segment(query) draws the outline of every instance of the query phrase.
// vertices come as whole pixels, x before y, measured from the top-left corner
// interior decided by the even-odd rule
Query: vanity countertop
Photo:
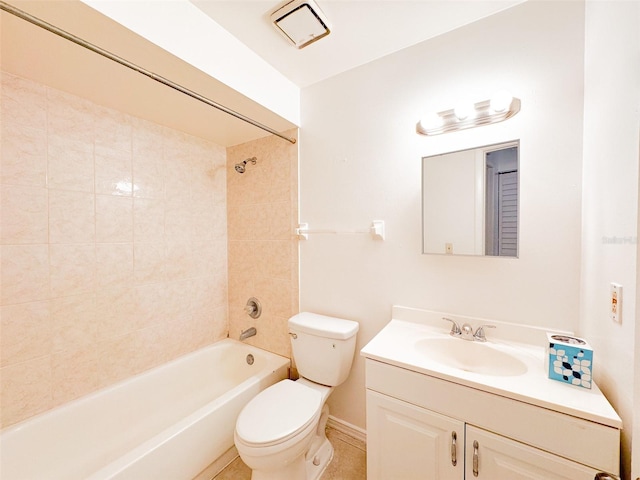
[[[594,382],[591,389],[573,386],[549,379],[545,370],[544,330],[533,327],[525,327],[499,322],[475,321],[458,317],[461,322],[469,321],[474,328],[483,323],[496,323],[497,329],[487,330],[487,346],[503,351],[515,356],[526,365],[526,372],[514,375],[494,375],[467,371],[434,361],[415,347],[418,342],[433,339],[452,338],[448,336],[450,325],[442,321],[442,317],[457,318],[451,315],[402,307],[394,307],[392,320],[360,351],[364,357],[466,386],[595,422],[615,428],[621,428],[623,422]],[[459,338],[450,341],[468,342]],[[526,342],[519,342],[515,339],[526,339]],[[594,364],[597,370],[597,356]]]

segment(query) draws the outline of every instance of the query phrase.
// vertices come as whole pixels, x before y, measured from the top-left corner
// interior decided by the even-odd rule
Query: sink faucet
[[[473,327],[467,323],[464,323],[461,328],[457,322],[449,318],[443,317],[442,320],[448,321],[452,323],[452,327],[450,333],[451,336],[457,337],[461,337],[465,340],[472,341],[486,342],[487,340],[485,335],[484,328],[496,328],[495,325],[482,325],[476,329],[475,334],[473,331]]]
[[[467,323],[466,323],[462,325],[461,330],[461,334],[463,339],[466,340],[473,340],[473,328]]]
[[[250,327],[250,328],[241,332],[239,339],[242,341],[257,334],[257,331],[255,327]]]

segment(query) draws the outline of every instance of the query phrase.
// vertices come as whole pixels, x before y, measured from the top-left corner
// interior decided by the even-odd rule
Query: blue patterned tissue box
[[[565,335],[547,333],[548,343],[548,378],[565,383],[590,389],[592,384],[592,376],[593,350],[585,340],[578,338]]]

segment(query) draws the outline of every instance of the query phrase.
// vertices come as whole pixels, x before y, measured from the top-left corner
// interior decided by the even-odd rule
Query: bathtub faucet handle
[[[261,315],[262,309],[261,305],[258,299],[252,296],[247,302],[244,308],[245,312],[251,317],[255,319]]]

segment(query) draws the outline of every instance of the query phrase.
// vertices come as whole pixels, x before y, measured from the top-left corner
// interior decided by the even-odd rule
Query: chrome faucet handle
[[[460,336],[462,333],[459,326],[454,320],[444,317],[442,317],[442,320],[448,321],[452,323],[452,327],[450,333],[451,336]]]
[[[473,335],[473,337],[475,341],[486,342],[487,340],[485,335],[484,328],[496,328],[496,326],[494,325],[482,325],[478,327],[476,331]]]

